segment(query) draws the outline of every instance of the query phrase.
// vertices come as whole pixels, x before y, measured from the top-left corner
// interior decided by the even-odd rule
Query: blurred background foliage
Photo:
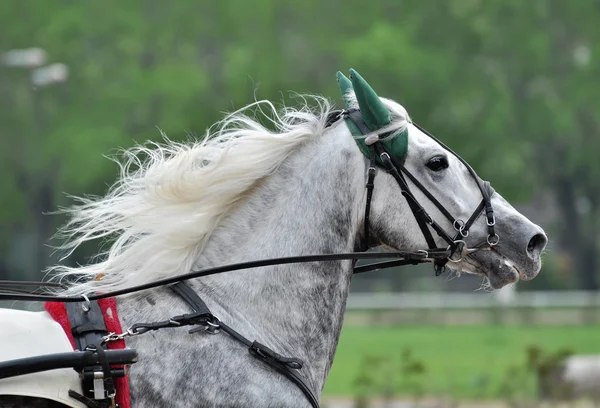
[[[64,194],[102,194],[116,175],[116,167],[102,156],[137,142],[160,138],[159,127],[175,140],[201,134],[226,111],[238,108],[259,97],[291,104],[289,91],[321,94],[338,99],[334,71],[358,68],[382,95],[401,101],[415,119],[454,148],[513,203],[530,205],[530,216],[550,230],[553,269],[564,275],[553,284],[575,281],[578,288],[598,289],[598,240],[600,184],[595,182],[600,166],[597,159],[600,95],[598,89],[600,33],[596,18],[600,9],[598,1],[522,0],[485,1],[481,0],[384,0],[368,3],[354,0],[302,1],[253,0],[199,1],[130,0],[126,1],[4,0],[0,5],[0,50],[37,46],[45,49],[51,60],[66,63],[70,69],[67,83],[42,89],[32,87],[27,70],[5,67],[0,68],[0,181],[3,188],[1,199],[0,261],[5,275],[33,276],[51,261],[48,249],[43,246],[62,219],[41,215],[69,202]],[[96,248],[79,251],[80,262]]]
[[[0,52],[37,46],[47,51],[48,63],[61,62],[70,68],[67,82],[46,87],[32,86],[32,70],[0,66],[0,278],[39,279],[42,268],[58,260],[46,243],[63,220],[60,216],[43,215],[71,202],[67,195],[103,194],[117,175],[117,167],[104,157],[132,144],[161,138],[160,129],[177,141],[199,136],[226,111],[237,109],[259,98],[293,105],[292,92],[322,94],[341,104],[334,72],[357,68],[381,95],[402,102],[415,121],[431,131],[462,156],[505,197],[550,233],[550,243],[543,270],[534,281],[521,284],[518,290],[599,289],[600,171],[600,33],[598,0],[374,0],[370,2],[354,0],[230,0],[224,1],[166,0],[4,0],[0,2]],[[410,389],[416,394],[456,390],[457,397],[493,397],[504,382],[511,383],[510,364],[523,363],[526,345],[539,343],[545,348],[569,347],[578,352],[599,352],[598,325],[584,324],[573,338],[571,329],[556,328],[541,332],[527,324],[528,330],[498,327],[439,331],[435,326],[402,329],[400,334],[379,335],[377,331],[346,327],[326,393],[369,392],[370,376],[358,367],[363,350],[368,361],[373,344],[384,344],[375,361],[398,361],[394,373],[409,373],[402,384],[385,385],[384,395]],[[473,290],[481,284],[478,278],[454,280],[433,279],[430,269],[411,268],[359,276],[352,284],[355,291]],[[77,251],[69,262],[86,262],[98,249],[91,244]],[[482,330],[490,333],[476,346]],[[402,351],[404,346],[413,350],[416,358]],[[496,356],[489,366],[485,361],[490,354]],[[524,393],[534,394],[529,384]],[[493,374],[483,371],[499,367]]]
[[[334,72],[354,67],[366,76],[380,94],[405,104],[414,120],[432,131],[463,156],[510,201],[525,206],[524,211],[551,232],[549,273],[557,272],[541,286],[572,285],[579,288],[598,289],[598,244],[600,183],[594,182],[599,173],[598,146],[600,93],[598,88],[600,35],[597,22],[599,1],[523,0],[382,0],[369,3],[354,0],[302,1],[257,0],[199,1],[130,0],[126,1],[7,0],[0,3],[0,50],[36,47],[45,49],[51,62],[59,61],[69,66],[68,82],[44,88],[32,87],[27,70],[0,66],[0,165],[1,201],[0,260],[4,275],[34,277],[45,266],[53,261],[44,245],[62,219],[41,215],[69,202],[64,194],[102,194],[116,175],[116,167],[102,156],[118,148],[161,137],[158,128],[177,140],[200,134],[223,114],[262,97],[291,104],[290,93],[319,93],[338,100]],[[96,248],[78,251],[82,262]]]

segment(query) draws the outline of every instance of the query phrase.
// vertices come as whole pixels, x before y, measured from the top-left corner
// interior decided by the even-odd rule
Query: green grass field
[[[406,326],[386,328],[348,327],[343,329],[334,363],[323,394],[330,396],[351,396],[357,393],[356,379],[360,372],[375,377],[377,383],[387,383],[397,395],[410,395],[420,388],[425,395],[446,395],[458,398],[496,398],[506,393],[506,386],[514,387],[519,394],[533,396],[535,388],[534,376],[521,369],[511,371],[511,367],[524,367],[527,359],[526,349],[530,345],[536,345],[546,351],[553,352],[565,347],[577,353],[600,353],[600,326]],[[410,376],[402,375],[402,354],[407,347],[411,352],[414,360],[423,363],[424,373],[413,377],[412,383],[405,382]],[[366,355],[374,358],[373,363],[363,364]]]

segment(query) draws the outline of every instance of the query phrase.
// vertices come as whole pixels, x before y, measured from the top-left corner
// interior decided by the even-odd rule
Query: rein
[[[390,259],[396,258],[396,260],[355,267],[353,273],[362,273],[397,266],[430,262],[435,259],[444,259],[451,255],[449,250],[439,248],[432,250],[376,252],[369,253],[359,252],[332,254],[320,254],[266,259],[232,264],[198,270],[185,274],[123,289],[93,295],[71,296],[63,296],[43,295],[32,293],[11,293],[13,287],[22,285],[33,286],[56,286],[53,284],[47,285],[43,282],[0,281],[0,300],[25,301],[48,301],[69,303],[74,302],[88,302],[142,291],[215,274],[233,271],[244,270],[260,267],[289,264],[347,260]]]

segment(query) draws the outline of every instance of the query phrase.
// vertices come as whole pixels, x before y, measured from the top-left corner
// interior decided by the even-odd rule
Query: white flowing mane
[[[258,101],[230,114],[207,130],[203,140],[187,144],[171,141],[165,135],[163,144],[151,142],[122,151],[123,162],[115,159],[120,169],[120,176],[104,197],[76,197],[77,204],[62,211],[70,216],[70,221],[56,234],[66,242],[58,248],[67,251],[66,258],[82,243],[96,239],[103,239],[109,248],[97,255],[98,262],[76,267],[60,265],[49,268],[54,280],[68,279],[75,282],[64,293],[77,295],[118,289],[190,272],[215,228],[221,221],[259,180],[272,173],[298,147],[324,133],[328,115],[334,110],[330,101],[323,97],[309,96],[302,98],[303,104],[298,108],[283,108],[280,112],[270,101]],[[405,110],[399,104],[382,98],[398,120],[385,129],[406,127],[409,120]],[[256,109],[275,129],[270,130],[245,113]],[[308,99],[314,102],[311,108]]]

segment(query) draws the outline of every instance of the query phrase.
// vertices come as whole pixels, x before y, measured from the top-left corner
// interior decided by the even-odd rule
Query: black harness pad
[[[88,346],[98,344],[100,339],[108,334],[108,331],[105,324],[103,314],[97,301],[93,301],[89,303],[89,309],[86,313],[81,303],[66,303],[67,314],[71,325],[71,332],[75,341],[75,345],[78,350],[83,351]]]

